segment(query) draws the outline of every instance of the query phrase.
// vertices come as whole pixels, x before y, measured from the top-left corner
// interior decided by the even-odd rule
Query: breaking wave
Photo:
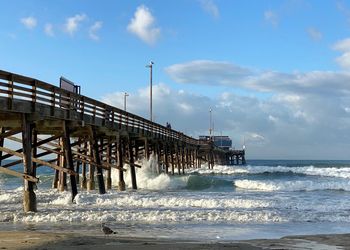
[[[190,173],[206,174],[219,175],[237,175],[248,174],[252,175],[265,174],[275,174],[282,173],[287,175],[290,174],[308,175],[312,176],[335,177],[341,178],[350,179],[350,167],[316,167],[312,165],[308,166],[293,167],[281,166],[223,166],[217,165],[212,169],[204,169],[206,168],[196,169],[192,170]]]
[[[273,181],[265,180],[267,181],[247,180],[237,180],[233,182],[237,188],[253,190],[268,191],[306,191],[327,190],[331,190],[350,191],[350,181],[344,180],[332,181],[328,180],[320,180],[314,181],[310,180],[290,181]]]

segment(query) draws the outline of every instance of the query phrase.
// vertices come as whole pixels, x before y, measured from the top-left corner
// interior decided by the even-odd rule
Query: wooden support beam
[[[9,154],[7,154],[3,156],[0,158],[1,162],[2,161],[7,159],[13,156],[14,155]],[[23,148],[17,150],[14,152],[21,153],[23,152]]]
[[[138,168],[142,168],[142,166],[133,162],[127,161],[129,160],[124,160],[125,163],[130,165],[131,167],[131,165]]]
[[[145,156],[146,160],[149,160],[150,157],[149,152],[149,143],[147,138],[145,138],[144,141],[144,158]]]
[[[86,189],[87,187],[86,169],[87,165],[86,162],[84,162],[82,161],[82,174],[81,189]],[[83,151],[81,152],[85,152],[86,155],[88,151],[87,147],[87,143],[85,141],[84,145],[84,149],[78,149]],[[82,159],[82,158],[80,159],[81,161]]]
[[[39,179],[30,175],[17,172],[3,167],[0,167],[0,172],[13,176],[22,178],[26,180],[34,183],[38,183]]]
[[[107,164],[111,164],[112,160],[111,161],[112,153],[112,144],[108,144],[107,146],[106,159]],[[111,172],[111,168],[109,168],[108,167],[107,172],[106,189],[109,190],[111,189],[112,183]]]
[[[76,175],[76,180],[77,186],[79,186],[80,178],[80,174],[79,176],[80,171],[80,167],[82,162],[81,163],[80,156],[76,156],[76,159],[74,163],[75,163],[75,172],[79,174]],[[78,153],[80,153],[79,151],[81,150],[78,150]],[[73,150],[72,151],[73,153]]]
[[[197,149],[191,149],[189,153],[189,155],[192,167],[195,168],[199,168],[198,152]]]
[[[52,182],[52,188],[54,189],[58,188],[58,184],[59,172],[58,170],[55,170],[55,174]],[[60,155],[57,155],[56,163],[59,167],[60,163]]]
[[[66,169],[59,166],[55,164],[49,163],[43,160],[35,158],[32,158],[32,161],[40,164],[46,166],[50,167],[57,170],[65,172],[65,173],[74,175],[76,174],[75,172],[70,170],[71,169]],[[3,151],[9,154],[11,154],[19,157],[23,157],[24,154],[23,153],[19,153],[17,152],[4,147],[0,147],[0,151]]]
[[[93,127],[92,129],[92,138],[91,138],[93,150],[94,159],[96,164],[98,165],[102,165],[99,153],[98,140],[95,129]],[[97,177],[99,189],[99,193],[101,194],[105,194],[106,193],[105,188],[103,176],[102,168],[97,168]]]
[[[107,163],[105,162],[100,164],[100,165],[91,160],[87,160],[83,158],[80,158],[79,160],[84,163],[88,164],[95,167],[100,168],[107,170],[111,168],[114,168],[119,169],[119,167],[113,164]],[[122,168],[121,170],[123,171],[127,171],[126,170]],[[74,160],[77,157],[73,157]]]
[[[129,141],[129,162],[131,175],[132,189],[135,189],[136,191],[137,187],[136,174],[134,160],[134,155],[133,144],[133,140]]]
[[[58,160],[56,159],[52,159],[50,160],[45,160],[46,162],[51,163],[55,162]],[[45,165],[39,164],[37,164],[37,168],[44,166]]]
[[[185,150],[185,157],[186,167],[189,168],[191,167],[191,161],[189,155],[190,150],[186,147]]]
[[[62,171],[59,171],[58,176],[58,191],[62,192],[66,190],[67,188],[67,174]],[[60,159],[59,162],[60,165],[59,166],[64,169],[67,169],[67,165],[64,154],[64,150],[63,146],[62,137],[59,141],[59,144],[61,153],[58,155]]]
[[[34,148],[38,147],[43,150],[50,151],[53,153],[58,154],[61,152],[58,152],[59,148],[57,149],[49,149],[51,148],[40,146],[42,145],[49,142],[53,140],[55,140],[61,136],[60,134],[59,136],[55,136],[48,138],[44,140],[41,140],[33,144],[32,147]],[[11,136],[10,135],[7,139],[17,142],[22,143],[22,140],[19,138]],[[0,158],[3,160],[6,159],[12,156],[13,155],[6,155]],[[19,149],[15,152],[21,153],[23,150],[24,149]]]
[[[93,164],[89,164],[89,173],[87,181],[87,189],[88,191],[96,189],[95,188],[95,165]],[[93,152],[91,140],[88,145],[88,151],[90,156],[94,155],[93,154]]]
[[[173,152],[174,154],[173,148],[170,148],[170,152],[171,162],[171,174],[174,175],[175,173],[174,157]]]
[[[194,152],[194,158],[196,162],[196,167],[199,168],[201,167],[201,163],[198,157],[199,156],[198,147]]]
[[[178,173],[178,175],[181,175],[181,167],[180,156],[181,158],[180,153],[179,147],[177,144],[176,149],[175,153],[176,152],[175,158],[176,156],[176,161]]]
[[[60,138],[61,136],[62,138],[62,134],[57,134],[59,135],[55,135],[45,139],[42,139],[38,141],[34,144],[34,147],[37,147],[47,143],[51,142]],[[57,144],[54,145],[57,147]]]
[[[3,147],[4,145],[4,137],[0,137],[0,146]],[[0,127],[0,135],[3,135],[5,133],[5,129],[4,127]],[[2,166],[2,151],[0,151],[0,166]]]
[[[24,174],[34,177],[34,173],[32,161],[32,138],[33,124],[29,121],[28,117],[25,113],[22,117],[22,129],[23,155],[22,153],[23,158]],[[24,179],[24,191],[23,204],[24,212],[37,212],[37,206],[36,195],[34,191],[34,183]]]
[[[32,134],[32,140],[33,144],[36,144],[38,139],[37,134],[37,133],[36,129],[33,129]],[[32,156],[33,158],[37,158],[37,147],[33,146],[32,149]],[[36,162],[31,163],[33,164],[33,176],[36,176],[36,172],[37,164]]]
[[[62,139],[63,145],[63,149],[64,151],[66,164],[67,168],[74,172],[74,167],[72,153],[71,151],[70,134],[68,126],[68,121],[65,121],[63,124],[63,135]],[[74,201],[74,199],[78,192],[77,189],[77,185],[75,175],[70,175],[71,192],[72,196],[71,200]]]
[[[35,158],[37,158],[51,154],[55,152],[56,152],[56,154],[60,155],[64,154],[58,151],[59,149],[57,148],[55,149],[48,151],[37,154]],[[20,164],[23,162],[23,159],[19,159],[21,160],[14,161],[4,165],[1,167],[7,168]],[[11,158],[12,155],[13,154],[9,154]],[[43,164],[38,164],[41,166],[43,166]],[[42,149],[42,147],[38,147],[41,149]],[[49,162],[50,164],[50,161],[46,161]],[[17,149],[16,153],[18,151]],[[60,165],[58,164],[57,164],[58,166]],[[0,152],[2,152],[1,150]]]
[[[163,145],[164,149],[163,147],[164,153],[164,157],[165,169],[165,173],[168,174],[169,170],[168,155],[168,145],[166,144]]]
[[[159,142],[156,142],[155,146],[157,161],[157,173],[160,174],[161,172],[161,152]]]
[[[22,164],[23,160],[24,159],[19,159],[21,160],[14,161],[4,165],[1,166],[4,168],[8,168],[12,166],[19,165],[17,164]]]
[[[201,161],[207,162],[208,161],[205,157],[201,156],[199,156],[198,159],[203,160]]]
[[[182,170],[182,174],[185,174],[185,151],[184,147],[181,147],[181,160]]]
[[[123,167],[124,162],[123,161],[123,152],[125,152],[125,145],[122,140],[119,140],[118,144],[117,142],[117,156],[118,160],[117,165],[119,168],[118,172],[119,174],[118,190],[121,191],[125,191],[126,187],[125,188],[124,174],[121,170]]]
[[[6,138],[10,136],[12,136],[21,132],[22,132],[22,129],[20,128],[16,128],[18,129],[13,129],[6,132],[0,134],[0,138]]]

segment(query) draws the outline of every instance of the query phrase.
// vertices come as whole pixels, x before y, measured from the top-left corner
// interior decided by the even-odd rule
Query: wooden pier
[[[36,173],[38,167],[48,167],[53,169],[53,178],[52,187],[62,191],[70,189],[72,202],[80,189],[93,190],[97,187],[100,194],[106,193],[106,189],[112,189],[112,168],[116,169],[118,174],[118,183],[113,184],[121,191],[126,189],[124,175],[126,165],[130,168],[132,188],[137,190],[137,182],[136,169],[141,167],[136,161],[144,158],[148,159],[152,154],[157,156],[159,169],[156,171],[171,174],[185,174],[185,168],[199,168],[203,163],[207,162],[210,169],[216,164],[245,164],[244,151],[224,150],[218,148],[210,141],[204,143],[184,134],[125,111],[82,95],[77,94],[38,80],[9,72],[0,71],[0,172],[23,178],[24,184],[24,196],[23,200],[24,212],[37,211],[35,188],[39,180]],[[16,150],[4,146],[6,141],[12,141],[22,146]],[[11,167],[23,164],[23,173],[12,170]],[[7,164],[6,158],[13,160]]]

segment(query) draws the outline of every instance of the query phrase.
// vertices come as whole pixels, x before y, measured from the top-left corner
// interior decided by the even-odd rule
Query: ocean
[[[138,191],[130,190],[131,185],[130,176],[126,172],[127,191],[122,192],[116,191],[116,187],[101,196],[97,191],[80,191],[73,204],[69,191],[61,192],[51,189],[53,170],[43,167],[38,169],[39,182],[36,189],[38,213],[23,213],[22,204],[23,188],[21,179],[0,173],[0,230],[50,230],[74,232],[78,231],[93,235],[100,235],[100,222],[105,222],[121,236],[162,238],[209,241],[224,241],[263,238],[277,238],[289,235],[333,233],[350,233],[350,161],[303,161],[249,160],[246,166],[216,166],[210,170],[204,165],[199,169],[188,170],[186,175],[176,175],[156,174],[156,160],[152,159],[141,163],[143,167],[137,170]],[[113,183],[117,183],[117,172],[112,171]]]

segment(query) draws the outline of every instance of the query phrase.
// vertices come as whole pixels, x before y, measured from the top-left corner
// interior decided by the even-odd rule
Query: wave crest
[[[234,185],[238,188],[254,190],[267,191],[305,191],[328,190],[335,190],[350,191],[350,181],[316,181],[318,182],[307,180],[309,181],[267,181],[245,180],[234,180]]]

